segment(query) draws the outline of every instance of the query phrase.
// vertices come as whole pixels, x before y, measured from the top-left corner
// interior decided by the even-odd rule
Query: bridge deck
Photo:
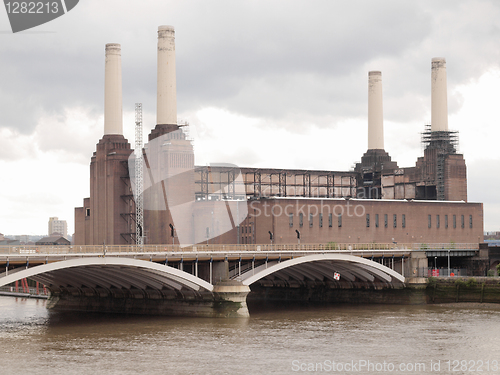
[[[315,244],[271,245],[198,245],[186,247],[175,245],[118,246],[112,245],[97,246],[93,245],[79,246],[0,246],[0,262],[8,262],[13,265],[30,263],[32,265],[76,258],[101,256],[133,258],[161,262],[166,260],[170,262],[187,261],[203,261],[263,259],[287,259],[319,253],[335,253],[355,255],[365,258],[380,258],[409,256],[411,252],[419,251],[432,252],[440,251],[465,252],[473,252],[478,250],[478,244],[371,244]]]
[[[44,254],[92,254],[117,253],[187,253],[210,252],[236,252],[240,253],[251,252],[272,252],[295,251],[314,251],[319,252],[328,250],[349,251],[388,250],[430,251],[435,250],[479,250],[479,243],[445,243],[429,244],[411,243],[405,244],[383,243],[330,243],[328,244],[259,244],[247,245],[226,244],[222,245],[214,244],[206,244],[189,246],[171,245],[85,245],[51,246],[24,245],[14,246],[0,246],[0,256],[15,254],[29,255]]]

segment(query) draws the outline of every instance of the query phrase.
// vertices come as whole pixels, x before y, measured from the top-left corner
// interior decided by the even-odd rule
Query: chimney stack
[[[120,44],[112,43],[106,44],[105,73],[105,99],[104,122],[104,135],[115,134],[123,135],[122,102],[122,80],[121,57],[121,48]]]
[[[170,124],[177,125],[177,119],[176,84],[175,53],[175,32],[173,26],[159,26],[158,31],[158,49],[157,72],[157,125]]]
[[[447,95],[447,86],[446,63],[445,58],[433,58],[432,61],[431,84],[431,131],[448,131],[448,118]]]
[[[368,74],[369,78],[368,97],[368,149],[384,149],[383,119],[382,85],[381,75],[381,71],[370,71]]]

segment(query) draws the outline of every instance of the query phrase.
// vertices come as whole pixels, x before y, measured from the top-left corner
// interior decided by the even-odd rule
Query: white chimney
[[[113,134],[123,134],[122,103],[122,80],[121,57],[121,44],[111,43],[106,45],[105,74],[105,99],[104,122],[104,135]]]
[[[445,58],[433,58],[432,61],[431,84],[431,131],[448,131],[448,118],[447,95],[447,86],[446,63]]]
[[[157,72],[157,124],[177,124],[176,82],[175,53],[175,32],[173,26],[159,26],[158,31],[158,49]]]
[[[379,71],[371,71],[368,73],[369,79],[368,86],[368,149],[384,149],[383,119],[382,85],[381,72]]]

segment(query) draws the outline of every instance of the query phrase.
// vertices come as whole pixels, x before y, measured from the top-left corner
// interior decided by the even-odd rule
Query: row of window
[[[460,222],[460,224],[461,228],[465,228],[465,215],[461,215]],[[452,220],[453,229],[457,227],[457,215],[453,215]],[[436,228],[440,228],[441,224],[440,215],[436,215]],[[449,227],[448,216],[449,215],[444,215],[444,227],[447,228]],[[428,215],[428,228],[432,228],[432,215]],[[469,215],[469,228],[473,229],[473,220],[472,215]]]
[[[252,227],[250,226],[242,226],[241,229],[241,233],[247,234],[248,233],[252,233]]]
[[[398,228],[398,214],[392,214],[392,228]],[[384,213],[383,224],[385,228],[389,228],[389,215]],[[401,213],[401,227],[406,229],[406,215]],[[329,213],[328,216],[328,226],[333,228],[333,214]],[[299,213],[299,227],[303,227],[304,223],[304,218],[302,213]],[[370,214],[366,214],[366,227],[371,227]],[[379,226],[379,214],[375,214],[374,223],[377,229]],[[436,215],[436,228],[440,228],[441,224],[440,215]],[[453,215],[452,220],[453,228],[457,228],[457,215]],[[337,215],[337,223],[338,227],[342,227],[342,215]],[[444,227],[447,228],[449,227],[448,215],[444,215]],[[289,213],[289,226],[293,228],[293,214]],[[323,215],[322,212],[319,216],[319,227],[323,227]],[[313,227],[313,214],[309,214],[309,227]],[[428,228],[432,228],[432,215],[428,215]],[[465,228],[465,216],[461,214],[461,228]],[[469,215],[469,228],[473,228],[473,222],[472,215]]]
[[[406,228],[406,215],[402,213],[401,222],[401,226],[402,228]],[[393,214],[393,228],[397,228],[398,224],[398,221],[397,214]],[[388,214],[384,214],[384,228],[388,228],[389,224],[388,219]],[[370,214],[366,214],[366,227],[370,227],[371,223],[370,222]],[[375,227],[379,228],[379,214],[375,214]]]
[[[328,215],[328,223],[329,227],[333,227],[333,214],[331,213],[329,214]],[[303,227],[304,223],[303,213],[299,213],[299,227]],[[337,217],[337,223],[338,227],[342,227],[342,215],[336,215]],[[314,216],[313,214],[309,214],[309,227],[313,227],[313,220]],[[289,215],[289,226],[293,228],[293,215],[291,212]],[[323,228],[323,215],[321,212],[319,215],[319,226]]]

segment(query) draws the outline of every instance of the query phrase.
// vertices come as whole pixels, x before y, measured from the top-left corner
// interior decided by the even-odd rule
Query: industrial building
[[[467,202],[466,165],[462,154],[457,152],[458,133],[448,129],[446,67],[445,58],[432,58],[431,71],[432,93],[432,117],[430,126],[426,126],[422,134],[424,153],[412,167],[401,168],[385,150],[383,129],[382,72],[374,71],[368,73],[368,149],[352,171],[301,170],[258,168],[242,168],[232,165],[195,166],[192,142],[177,119],[175,57],[175,32],[172,26],[160,26],[158,30],[157,123],[143,148],[136,155],[129,142],[123,137],[121,65],[121,48],[119,44],[106,44],[104,135],[97,145],[90,164],[90,197],[84,199],[83,206],[75,209],[75,230],[74,243],[78,245],[103,244],[172,244],[188,245],[202,243],[225,244],[368,243],[477,243],[483,241],[483,204]],[[144,189],[139,189],[142,211],[139,225],[136,203],[137,187],[144,183]],[[137,165],[144,164],[145,172],[138,185]]]

